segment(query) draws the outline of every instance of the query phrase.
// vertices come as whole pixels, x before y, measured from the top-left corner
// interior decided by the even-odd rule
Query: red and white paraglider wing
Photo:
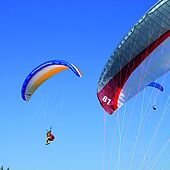
[[[104,109],[110,114],[111,114],[119,108],[131,98],[143,89],[149,84],[165,73],[170,70],[170,23],[170,1],[164,0],[154,5],[139,21],[132,29],[117,48],[114,52],[110,58],[103,71],[98,84],[97,95],[100,102]]]

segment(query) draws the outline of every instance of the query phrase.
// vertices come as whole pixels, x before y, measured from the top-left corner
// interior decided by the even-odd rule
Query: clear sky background
[[[0,114],[0,128],[1,132],[0,149],[0,165],[8,166],[13,170],[115,170],[137,170],[141,165],[143,169],[169,169],[170,165],[169,131],[170,127],[169,122],[170,118],[168,111],[164,113],[166,100],[169,96],[169,89],[168,76],[159,80],[164,85],[165,91],[160,95],[159,100],[158,108],[156,112],[152,111],[153,94],[157,96],[157,91],[147,89],[129,102],[114,115],[110,116],[104,111],[97,99],[96,92],[98,81],[101,73],[109,57],[117,45],[130,29],[157,0],[132,0],[124,1],[108,0],[104,1],[100,0],[61,0],[28,0],[2,0],[0,3],[0,57],[1,61],[0,68],[1,81],[0,86],[1,91]],[[82,79],[78,78],[70,71],[63,72],[53,77],[46,82],[37,90],[28,103],[22,100],[20,91],[24,80],[31,70],[43,62],[54,59],[61,59],[72,63],[80,69],[83,75]],[[46,129],[53,125],[53,132],[57,139],[50,146],[45,146]],[[140,129],[140,115],[147,115],[145,120]],[[151,95],[151,100],[147,101]]]

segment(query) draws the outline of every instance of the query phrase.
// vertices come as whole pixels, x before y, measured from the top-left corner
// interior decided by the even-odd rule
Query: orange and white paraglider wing
[[[30,101],[29,100],[38,87],[48,79],[58,73],[64,70],[70,69],[71,70],[79,77],[82,77],[82,75],[80,71],[77,67],[72,64],[62,60],[53,60],[44,63],[35,68],[27,77],[24,82],[22,88],[21,93],[23,100],[28,101]]]

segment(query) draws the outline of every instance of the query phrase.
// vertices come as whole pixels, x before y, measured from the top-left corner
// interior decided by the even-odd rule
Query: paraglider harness
[[[153,106],[153,110],[156,110],[156,108],[157,107]]]
[[[50,130],[47,130],[46,133],[47,137],[46,138],[46,145],[50,144],[55,138],[53,134],[51,132],[52,128],[51,126]]]

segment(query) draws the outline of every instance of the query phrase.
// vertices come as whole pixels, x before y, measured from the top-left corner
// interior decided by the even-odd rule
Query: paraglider
[[[135,25],[123,40],[118,46],[109,59],[100,77],[97,90],[97,96],[100,103],[106,112],[108,112],[110,115],[117,110],[122,106],[130,99],[137,94],[142,90],[149,84],[157,79],[165,73],[170,70],[170,57],[169,53],[170,41],[170,26],[169,22],[170,4],[169,0],[163,0],[156,3]]]
[[[48,79],[58,73],[64,70],[71,69],[76,76],[81,77],[82,77],[82,75],[80,71],[77,67],[70,63],[66,61],[62,60],[51,60],[53,61],[48,61],[40,65],[33,70],[26,78],[23,84],[21,92],[22,99],[26,101],[30,101],[29,100],[38,87],[42,84]]]
[[[82,75],[79,69],[74,65],[66,61],[62,60],[51,60],[53,61],[48,61],[42,64],[37,67],[32,71],[29,74],[26,78],[22,86],[21,93],[22,99],[26,101],[29,101],[32,96],[38,87],[51,77],[57,74],[62,71],[70,69],[76,76],[81,77],[82,77]],[[52,130],[52,126],[50,129],[51,130],[47,130],[46,135],[46,145],[50,144],[55,138],[51,131]]]
[[[52,131],[52,126],[49,131],[48,129],[46,132],[46,143],[44,144],[48,145],[53,141],[54,141],[55,138],[51,131]]]
[[[161,91],[161,92],[164,90],[163,86],[162,86],[158,83],[153,82],[151,83],[147,86],[153,87]],[[154,105],[152,106],[153,110],[156,110],[156,106]]]

